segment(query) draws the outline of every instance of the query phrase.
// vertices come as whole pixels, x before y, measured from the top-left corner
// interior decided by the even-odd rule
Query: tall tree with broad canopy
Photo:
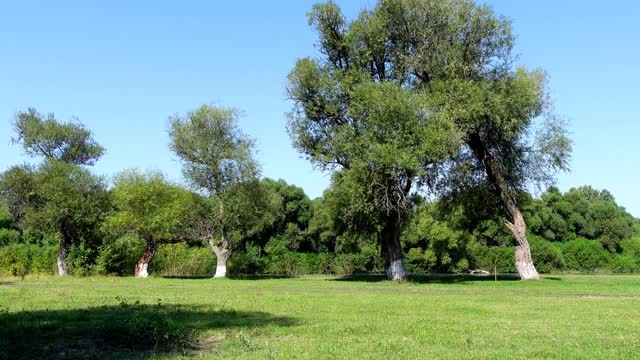
[[[217,258],[215,278],[226,278],[228,260],[249,236],[275,220],[275,213],[281,201],[279,196],[258,181],[259,169],[253,155],[254,142],[238,128],[238,111],[233,108],[217,107],[205,105],[182,117],[177,115],[170,118],[169,131],[171,139],[170,147],[183,162],[183,173],[197,189],[206,195],[209,210],[200,225],[198,233],[208,241]]]
[[[81,236],[75,228],[78,222],[85,223],[93,221],[94,217],[89,216],[87,221],[77,218],[94,205],[103,202],[104,181],[94,177],[86,170],[78,168],[79,165],[93,165],[104,153],[104,148],[93,139],[91,132],[78,122],[70,123],[62,123],[56,120],[53,114],[49,114],[46,118],[33,108],[28,108],[27,111],[17,113],[13,126],[16,134],[12,141],[21,145],[29,156],[45,158],[43,165],[37,170],[27,166],[15,167],[6,172],[8,177],[18,176],[22,178],[23,183],[14,185],[24,190],[26,186],[37,184],[33,192],[21,192],[16,189],[10,190],[11,196],[24,195],[14,203],[14,210],[18,212],[28,211],[29,219],[36,214],[42,215],[51,209],[53,218],[43,219],[40,224],[32,223],[38,227],[49,226],[60,233],[60,248],[57,262],[60,277],[69,273],[65,262],[69,252],[68,246],[80,240]],[[72,194],[86,200],[88,208],[83,208],[70,197]],[[66,195],[63,187],[70,184],[70,190]],[[95,199],[88,199],[93,195],[98,197]],[[41,182],[51,180],[51,184]],[[59,209],[61,214],[54,214]],[[65,203],[71,207],[65,208]],[[61,177],[68,176],[66,180]]]
[[[26,165],[15,166],[0,175],[0,195],[6,202],[19,228],[38,234],[55,234],[59,239],[59,252],[57,260],[58,274],[63,277],[69,274],[66,262],[71,245],[96,241],[98,237],[97,230],[110,209],[110,200],[104,180],[91,174],[87,169],[54,160],[47,160],[37,167]]]
[[[104,153],[104,148],[93,139],[91,132],[80,123],[61,123],[55,119],[54,114],[48,114],[46,118],[33,108],[29,107],[27,111],[18,113],[14,125],[16,135],[13,141],[22,145],[27,154],[34,157],[42,157],[76,165],[93,165]]]
[[[148,278],[148,267],[161,244],[189,241],[188,235],[202,208],[202,202],[199,195],[168,182],[162,174],[157,172],[142,173],[132,170],[116,175],[115,185],[112,191],[115,210],[108,218],[104,225],[111,231],[118,233],[130,233],[145,241],[146,245],[144,253],[138,262],[135,269],[135,278]]]
[[[552,184],[556,171],[567,169],[571,146],[563,122],[554,113],[548,94],[545,74],[539,70],[531,71],[515,66],[514,39],[509,20],[494,13],[492,9],[467,0],[381,0],[373,10],[364,10],[355,21],[348,24],[337,6],[332,2],[314,6],[309,20],[320,32],[320,50],[326,59],[318,66],[324,69],[325,77],[333,79],[357,72],[372,82],[391,83],[407,92],[426,99],[421,105],[443,121],[453,123],[459,138],[458,149],[442,169],[438,190],[448,197],[464,201],[465,190],[483,186],[502,203],[502,211],[509,219],[505,224],[513,235],[516,244],[515,259],[517,271],[522,279],[538,279],[539,275],[532,261],[526,233],[526,225],[514,195],[532,185],[538,186]],[[338,105],[342,99],[351,98],[334,82],[323,88],[305,86],[311,90],[294,95],[298,102],[306,102],[311,114],[328,113],[332,115],[314,123],[313,129],[323,132],[326,124],[343,116],[347,108]],[[315,154],[335,147],[321,137],[307,136]],[[349,82],[350,88],[364,80],[359,79]]]
[[[349,223],[359,231],[375,230],[379,235],[380,251],[384,261],[387,278],[395,280],[407,279],[400,239],[401,228],[410,207],[409,194],[413,187],[421,185],[429,178],[438,163],[444,161],[456,147],[457,140],[453,125],[434,114],[427,106],[428,100],[423,93],[410,91],[400,84],[381,77],[371,77],[371,69],[367,61],[369,54],[358,49],[358,38],[368,36],[360,26],[346,27],[344,20],[333,2],[325,5],[316,5],[309,17],[320,33],[320,50],[325,56],[319,60],[308,58],[300,59],[289,76],[288,93],[295,105],[289,116],[288,128],[295,147],[323,170],[340,170],[334,179],[341,188],[350,188],[344,193],[351,199],[344,210],[357,220]]]

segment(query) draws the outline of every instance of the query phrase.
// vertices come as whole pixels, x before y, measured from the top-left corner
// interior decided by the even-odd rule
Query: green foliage
[[[20,276],[30,274],[54,274],[56,270],[57,246],[49,246],[30,244],[11,243],[5,246],[0,246],[0,274],[7,276]]]
[[[172,116],[169,120],[169,132],[171,139],[170,147],[183,162],[183,171],[186,177],[196,186],[207,191],[209,195],[221,195],[227,190],[243,182],[256,178],[258,174],[258,166],[253,157],[254,141],[248,137],[238,128],[239,114],[236,109],[204,105],[184,116]]]
[[[247,244],[244,249],[238,250],[229,261],[229,271],[234,274],[251,275],[267,273],[268,260],[266,257],[262,256],[260,247],[251,244]]]
[[[211,276],[215,271],[215,258],[209,247],[199,246],[189,246],[183,243],[171,244],[162,245],[155,256],[149,271],[155,275],[177,277],[198,277]]]
[[[130,233],[148,242],[155,243],[171,242],[183,240],[187,230],[199,214],[200,202],[198,195],[180,187],[169,183],[161,173],[142,173],[133,170],[120,173],[115,180],[115,185],[112,191],[116,211],[111,214],[104,225],[109,232],[117,234]]]
[[[366,260],[361,255],[357,254],[338,254],[331,262],[330,266],[332,273],[341,276],[348,276],[353,274],[357,270],[365,270],[365,264]]]
[[[33,108],[29,108],[26,112],[18,113],[14,124],[16,135],[14,142],[20,143],[28,154],[32,156],[40,156],[46,159],[55,160],[74,165],[93,165],[104,153],[105,149],[94,140],[90,131],[81,124],[77,123],[61,123],[56,120],[53,114],[49,114],[46,119]]]
[[[580,237],[599,240],[605,248],[611,252],[621,252],[620,242],[631,237],[635,232],[635,219],[623,208],[617,205],[612,195],[606,190],[599,191],[589,186],[574,188],[563,194],[556,188],[552,187],[542,194],[541,199],[532,201],[524,208],[530,230],[535,234],[542,236],[548,240],[565,242]]]
[[[58,161],[46,161],[36,168],[28,165],[16,166],[9,169],[0,176],[0,196],[4,199],[17,222],[17,226],[24,232],[43,238],[52,233],[56,234],[67,243],[78,243],[83,242],[89,245],[98,243],[98,229],[100,225],[110,208],[110,200],[104,179],[94,176],[86,169]]]
[[[564,260],[562,251],[562,247],[531,235],[530,240],[531,252],[534,264],[539,272],[548,273],[556,272],[565,268]]]
[[[12,243],[17,243],[21,241],[21,236],[19,231],[13,229],[1,228],[0,229],[0,246],[3,246]]]
[[[99,255],[96,260],[96,273],[102,275],[117,275],[124,276],[132,274],[141,254],[144,252],[145,245],[144,241],[132,235],[128,234],[117,238],[113,241],[104,243],[100,248]]]
[[[586,271],[594,271],[604,269],[609,259],[609,254],[598,241],[579,238],[563,244],[563,254],[567,268],[571,270]]]
[[[637,258],[628,255],[616,254],[612,254],[606,269],[614,273],[634,273],[640,271],[640,266],[639,266]]]

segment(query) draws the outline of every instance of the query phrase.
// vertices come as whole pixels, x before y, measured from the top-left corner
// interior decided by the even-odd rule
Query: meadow
[[[640,351],[640,275],[552,275],[538,281],[522,282],[508,276],[499,277],[443,276],[414,277],[410,282],[394,283],[375,276],[357,276],[346,278],[311,276],[296,278],[195,279],[159,278],[140,279],[116,277],[57,278],[53,277],[0,278],[0,359],[46,358],[155,358],[162,359],[207,358],[270,359],[399,358],[638,358]]]

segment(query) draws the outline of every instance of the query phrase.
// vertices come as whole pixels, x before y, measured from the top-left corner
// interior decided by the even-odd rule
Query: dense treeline
[[[383,272],[384,268],[376,236],[354,232],[344,221],[342,200],[335,186],[327,190],[322,197],[310,201],[300,187],[265,178],[259,182],[278,199],[274,217],[259,230],[245,238],[229,264],[230,274],[284,274],[293,276],[306,273],[333,273],[345,275],[355,272]],[[525,218],[529,224],[533,260],[541,272],[575,271],[640,272],[640,222],[615,203],[610,193],[585,186],[562,193],[552,186],[537,199],[525,193],[521,194]],[[193,201],[198,195],[174,185],[157,185],[163,181],[161,174],[144,174],[125,172],[116,179],[115,186],[108,192],[109,216],[91,232],[101,235],[84,235],[69,248],[69,271],[75,275],[103,274],[132,275],[147,252],[149,234],[170,233],[179,221],[176,215],[187,216],[194,211]],[[503,225],[504,217],[451,205],[442,200],[428,201],[415,193],[411,199],[411,213],[400,239],[410,273],[437,272],[464,272],[475,269],[515,273],[511,235]],[[52,273],[57,272],[56,263],[61,232],[44,231],[27,223],[19,225],[4,205],[0,211],[0,272],[5,275],[20,275],[30,273]],[[216,259],[207,242],[176,237],[176,241],[159,242],[148,268],[151,274],[169,276],[211,276],[216,270]],[[165,187],[165,195],[150,187],[151,194],[170,198],[162,206],[173,206],[175,210],[161,212],[148,223],[161,228],[137,230],[125,223],[134,222],[129,216],[148,216],[142,212],[114,211],[122,194],[141,182]]]
[[[640,223],[616,203],[610,193],[582,186],[563,194],[551,186],[558,171],[566,170],[572,146],[563,121],[554,112],[544,71],[517,67],[510,20],[468,0],[381,0],[372,10],[365,10],[354,20],[348,21],[333,1],[313,6],[308,23],[317,30],[320,56],[299,59],[287,78],[286,92],[293,105],[286,124],[294,147],[313,164],[332,174],[332,184],[319,199],[310,200],[301,189],[284,181],[262,178],[254,153],[255,142],[239,128],[237,109],[204,105],[191,112],[169,117],[170,148],[180,160],[186,185],[172,183],[161,173],[128,169],[108,180],[89,171],[106,151],[80,122],[65,123],[31,109],[16,115],[14,142],[22,146],[26,154],[41,161],[36,165],[14,165],[0,175],[0,272],[7,274],[45,273],[72,274],[196,275],[222,277],[232,274],[272,274],[384,272],[390,280],[405,280],[410,272],[460,272],[479,269],[518,273],[521,279],[539,279],[538,271],[637,271],[640,265]],[[526,191],[535,187],[549,189],[536,199]]]

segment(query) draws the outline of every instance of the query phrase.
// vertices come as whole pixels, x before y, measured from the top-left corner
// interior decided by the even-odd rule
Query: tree
[[[79,123],[61,123],[56,120],[53,114],[49,114],[46,119],[33,108],[28,108],[27,112],[21,112],[17,114],[14,124],[16,135],[13,141],[21,144],[27,153],[32,156],[41,156],[47,159],[52,159],[75,165],[93,165],[104,153],[104,148],[93,139],[91,132]]]
[[[308,20],[319,32],[322,59],[305,58],[298,61],[290,74],[287,88],[289,96],[294,102],[294,109],[289,115],[289,132],[295,147],[323,170],[341,170],[335,181],[341,183],[340,187],[352,186],[345,194],[350,196],[348,207],[378,233],[387,276],[391,279],[402,280],[407,278],[400,241],[401,228],[409,209],[408,195],[413,187],[426,183],[437,164],[447,158],[457,142],[452,124],[430,111],[423,93],[410,91],[404,84],[394,81],[389,73],[371,58],[379,48],[367,49],[369,45],[377,45],[384,31],[365,17],[370,13],[364,12],[359,19],[348,25],[336,5],[331,2],[314,6]]]
[[[91,175],[87,170],[81,169],[77,165],[92,165],[104,154],[104,148],[93,139],[91,132],[79,123],[59,123],[51,113],[45,118],[32,107],[26,111],[17,114],[14,124],[16,135],[13,141],[22,145],[28,155],[44,157],[44,162],[37,170],[28,166],[18,166],[7,171],[4,177],[7,182],[4,186],[5,195],[11,198],[12,209],[24,228],[52,229],[60,234],[60,248],[57,262],[60,276],[68,275],[68,270],[65,262],[71,244],[81,240],[90,227],[103,217],[106,206],[104,181]],[[38,221],[33,219],[42,216]],[[83,205],[81,201],[87,202]]]
[[[189,240],[190,229],[198,218],[202,205],[198,195],[180,187],[169,183],[161,173],[151,172],[146,174],[131,170],[119,174],[115,180],[115,185],[112,191],[115,210],[109,217],[105,224],[111,231],[130,233],[145,241],[146,245],[144,253],[138,262],[135,269],[135,276],[139,278],[146,278],[148,274],[148,267],[160,245],[167,243],[175,243]]]
[[[9,169],[0,176],[0,196],[5,199],[12,214],[21,230],[28,230],[34,233],[47,234],[54,233],[59,239],[59,251],[57,262],[59,276],[65,276],[69,274],[66,262],[71,244],[90,243],[98,240],[97,230],[110,208],[110,200],[104,180],[93,175],[86,169],[54,160],[47,160],[37,167],[27,165],[15,166]]]
[[[311,201],[305,193],[303,189],[297,186],[288,184],[282,179],[276,181],[268,178],[264,178],[260,182],[280,197],[281,201],[280,207],[277,211],[277,217],[272,226],[268,226],[261,233],[257,234],[257,238],[259,245],[264,246],[273,237],[277,237],[285,240],[288,249],[292,251],[309,252],[317,250],[308,233],[309,222],[312,216],[312,205]]]
[[[204,105],[183,117],[177,115],[170,118],[170,125],[171,148],[183,162],[183,173],[197,189],[207,196],[210,210],[200,226],[202,236],[206,237],[217,258],[217,264],[215,278],[226,277],[227,260],[242,244],[245,239],[266,221],[274,221],[276,216],[272,214],[272,204],[280,202],[278,198],[257,182],[259,172],[257,163],[253,156],[254,141],[244,134],[238,127],[238,110],[231,108],[216,107]]]
[[[491,7],[478,5],[468,0],[381,0],[374,9],[363,11],[357,19],[348,25],[336,5],[331,2],[313,7],[311,21],[320,33],[320,48],[332,77],[357,70],[370,81],[390,82],[410,93],[422,96],[426,103],[421,105],[443,121],[453,123],[460,140],[457,151],[441,169],[440,194],[465,202],[465,189],[482,186],[501,202],[501,211],[510,219],[505,223],[515,239],[516,246],[515,263],[522,279],[535,279],[539,277],[531,258],[525,223],[515,197],[532,184],[538,185],[552,182],[556,171],[566,169],[571,146],[562,121],[555,114],[548,96],[545,74],[541,71],[514,67],[515,57],[512,52],[514,41],[510,21],[493,13]],[[340,106],[327,107],[325,102],[315,100],[320,96],[340,99],[349,96],[333,91],[338,85],[330,83],[319,92],[309,92],[305,94],[315,112],[331,111],[337,119],[346,109]],[[310,140],[318,150],[327,144],[311,136]]]

